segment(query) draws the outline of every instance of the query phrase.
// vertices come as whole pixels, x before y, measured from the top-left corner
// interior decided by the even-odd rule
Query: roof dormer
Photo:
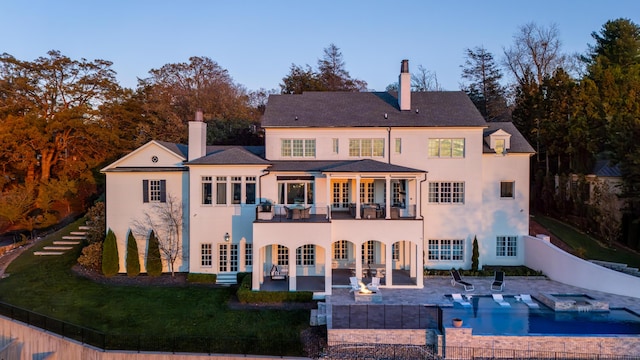
[[[506,155],[507,151],[510,147],[511,134],[508,133],[502,129],[498,129],[489,135],[485,137],[485,140],[489,146],[490,149],[494,150],[496,154],[502,155]]]

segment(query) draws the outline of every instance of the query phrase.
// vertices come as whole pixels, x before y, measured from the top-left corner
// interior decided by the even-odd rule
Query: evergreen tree
[[[140,267],[139,254],[136,240],[132,232],[130,230],[127,242],[126,264],[127,276],[134,277],[140,274]]]
[[[111,229],[109,229],[103,245],[102,271],[105,276],[110,277],[117,274],[119,270],[119,257],[118,253],[116,236]]]
[[[461,89],[466,92],[485,119],[487,121],[505,121],[510,120],[505,93],[505,88],[499,83],[502,77],[502,73],[492,57],[494,56],[483,47],[477,47],[474,49],[466,49],[466,59],[465,63],[462,67],[462,78],[470,82]]]
[[[151,232],[149,238],[148,251],[146,263],[146,271],[149,276],[157,276],[161,275],[162,271],[162,264],[160,252],[158,239],[156,237],[154,232]]]
[[[479,247],[477,239],[477,236],[474,236],[474,238],[472,246],[472,270],[476,272],[479,268]]]

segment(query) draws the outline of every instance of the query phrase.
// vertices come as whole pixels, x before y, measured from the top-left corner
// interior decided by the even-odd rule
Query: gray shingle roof
[[[486,122],[465,93],[460,91],[454,92],[412,92],[411,97],[411,111],[400,111],[397,102],[397,94],[386,92],[307,92],[295,95],[271,95],[261,123],[263,128],[274,127],[382,127],[395,126],[408,127],[485,126]]]
[[[597,160],[593,168],[593,174],[599,177],[621,177],[622,175],[620,168],[618,164],[613,165],[610,160]]]
[[[183,156],[185,158],[189,157],[188,156],[188,147],[187,145],[168,142],[162,141],[156,141],[160,144],[169,150],[175,153],[179,156]]]
[[[328,161],[273,161],[270,171],[287,172],[371,172],[398,173],[424,173],[425,171],[402,166],[395,165],[368,159],[360,160]]]
[[[506,152],[511,153],[535,153],[535,151],[520,132],[517,129],[513,123],[509,122],[487,122],[488,129],[487,127],[483,132],[483,137],[488,136],[501,128],[503,130],[511,135],[510,144],[510,149]],[[494,153],[494,152],[485,141],[483,144],[483,153]]]
[[[208,154],[205,156],[186,163],[188,165],[268,165],[271,163],[248,150],[242,147],[227,146],[225,147],[207,147]]]

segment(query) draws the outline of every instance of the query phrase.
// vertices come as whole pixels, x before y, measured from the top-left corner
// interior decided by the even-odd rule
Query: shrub
[[[473,271],[477,271],[479,267],[479,250],[478,245],[477,236],[474,236],[474,238],[472,246],[472,265],[471,267]]]
[[[132,232],[129,232],[127,243],[126,263],[126,267],[127,275],[131,277],[134,277],[140,274],[140,265],[139,254],[136,240]]]
[[[248,275],[251,276],[251,272],[238,272],[236,275],[236,282],[237,284],[241,284],[246,276]]]
[[[102,269],[102,250],[103,244],[99,242],[94,242],[83,248],[82,254],[78,259],[78,263],[82,266],[88,269],[98,272]]]
[[[101,243],[105,240],[106,218],[105,211],[105,206],[104,202],[97,202],[90,208],[89,208],[85,217],[89,226],[89,230],[87,230],[87,241],[90,243],[98,242]]]
[[[108,277],[112,276],[117,274],[119,270],[119,258],[117,246],[116,237],[112,230],[110,228],[103,244],[102,269],[103,274]]]
[[[311,302],[313,297],[313,292],[305,291],[290,292],[288,291],[272,291],[268,292],[264,291],[251,291],[252,283],[252,276],[245,276],[242,281],[236,294],[240,303],[270,303],[293,302]]]
[[[159,246],[159,244],[154,232],[152,231],[149,237],[148,252],[146,262],[146,270],[148,275],[154,277],[162,275],[162,264]]]
[[[215,284],[217,280],[217,275],[215,274],[192,273],[189,273],[187,279],[188,282],[193,283],[204,283]]]

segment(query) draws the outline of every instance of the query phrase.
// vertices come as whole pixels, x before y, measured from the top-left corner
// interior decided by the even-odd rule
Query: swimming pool
[[[540,309],[531,309],[525,304],[518,301],[513,297],[505,296],[505,300],[510,303],[510,307],[503,307],[496,303],[491,297],[481,296],[474,296],[469,302],[473,305],[465,308],[456,303],[452,308],[443,308],[443,322],[450,325],[453,318],[461,318],[464,322],[463,326],[472,328],[473,335],[598,335],[640,335],[640,316],[625,309],[611,309],[607,311],[575,312],[556,312],[539,302]]]

